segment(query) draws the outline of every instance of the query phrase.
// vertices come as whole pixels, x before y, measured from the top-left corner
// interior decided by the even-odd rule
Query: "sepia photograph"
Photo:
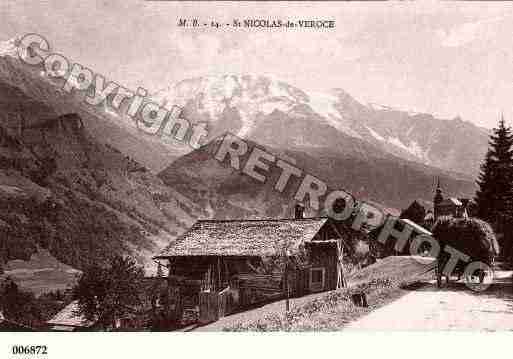
[[[190,348],[198,347],[195,356],[244,357],[272,347],[262,340],[284,342],[276,356],[297,357],[286,349],[309,346],[308,356],[341,356],[337,349],[354,340],[373,351],[387,345],[372,341],[374,333],[424,333],[448,340],[459,333],[473,335],[464,340],[477,344],[488,333],[505,334],[513,329],[513,3],[505,2],[198,1],[134,0],[32,1],[3,0],[0,11],[0,358],[72,358],[94,351],[88,358],[139,357],[139,349],[151,350],[151,357],[190,355]],[[376,357],[360,349],[345,355]],[[104,352],[122,344],[124,352]],[[172,349],[181,342],[187,349]]]

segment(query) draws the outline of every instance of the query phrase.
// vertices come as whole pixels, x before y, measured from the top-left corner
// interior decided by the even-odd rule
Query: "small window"
[[[312,270],[312,278],[311,282],[316,284],[318,283],[322,283],[323,279],[323,271],[318,269],[314,270]]]
[[[321,291],[324,289],[325,275],[325,269],[323,268],[311,268],[310,271],[310,284],[309,282],[310,291]]]

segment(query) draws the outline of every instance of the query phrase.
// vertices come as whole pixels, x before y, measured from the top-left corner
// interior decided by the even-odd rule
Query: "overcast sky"
[[[486,127],[494,127],[502,110],[509,123],[513,123],[513,3],[498,2],[488,3],[461,2],[438,4],[328,2],[314,5],[298,3],[228,3],[212,2],[190,3],[130,1],[39,1],[1,0],[0,5],[0,41],[29,32],[37,32],[48,39],[53,49],[130,88],[142,86],[153,92],[185,78],[210,74],[252,73],[257,74],[271,74],[301,88],[320,91],[340,87],[362,102],[372,102],[409,110],[432,113],[445,118],[459,117]],[[321,31],[302,29],[287,30],[183,29],[177,27],[178,18],[193,18],[230,22],[235,18],[306,19],[334,19],[337,29]]]

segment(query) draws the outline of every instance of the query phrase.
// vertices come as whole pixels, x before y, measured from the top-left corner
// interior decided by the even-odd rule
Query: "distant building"
[[[434,223],[435,222],[433,210],[429,209],[426,214],[424,218],[424,225],[427,227],[431,228],[431,227]]]
[[[141,284],[141,293],[143,293],[140,304],[136,307],[124,307],[127,309],[126,313],[115,320],[106,330],[113,331],[127,331],[145,329],[157,324],[159,312],[161,308],[162,297],[165,290],[167,290],[167,282],[166,278],[152,277],[145,277]],[[97,321],[92,321],[87,319],[79,313],[79,300],[74,300],[61,310],[56,315],[46,322],[48,330],[52,331],[69,332],[96,331],[106,329],[99,326]]]
[[[93,329],[95,322],[87,320],[78,313],[79,308],[78,301],[73,301],[64,308],[59,312],[52,318],[47,322],[50,330],[55,331],[87,331]]]
[[[474,204],[473,200],[466,198],[462,198],[450,197],[444,198],[440,184],[440,180],[438,178],[436,191],[433,202],[433,213],[431,217],[429,213],[427,213],[425,220],[432,219],[434,223],[439,217],[443,216],[447,216],[456,218],[469,217],[473,215],[473,210]]]

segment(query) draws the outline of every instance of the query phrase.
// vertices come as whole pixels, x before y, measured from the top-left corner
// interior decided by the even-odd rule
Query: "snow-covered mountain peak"
[[[352,137],[360,137],[356,131],[352,130],[337,107],[338,93],[322,92],[306,92],[274,76],[249,74],[232,74],[201,77],[184,80],[157,93],[153,96],[157,101],[171,103],[184,107],[194,107],[194,111],[202,116],[212,125],[223,121],[227,111],[235,111],[243,124],[238,132],[239,136],[248,136],[255,127],[255,118],[259,116],[268,116],[276,112],[299,118],[307,118],[327,124]]]
[[[487,132],[472,125],[460,129],[454,121],[439,120],[430,115],[373,103],[362,104],[342,88],[337,88],[324,92],[294,86],[274,76],[249,74],[229,74],[194,78],[181,81],[155,94],[156,99],[184,107],[193,121],[206,121],[218,135],[223,130],[276,146],[303,144],[313,146],[344,146],[337,140],[326,141],[330,131],[337,134],[347,142],[349,138],[369,142],[385,151],[397,156],[446,169],[473,173],[479,162],[486,146]],[[471,136],[476,144],[473,156],[460,156],[468,141],[457,141],[447,133],[458,134],[463,137]]]

